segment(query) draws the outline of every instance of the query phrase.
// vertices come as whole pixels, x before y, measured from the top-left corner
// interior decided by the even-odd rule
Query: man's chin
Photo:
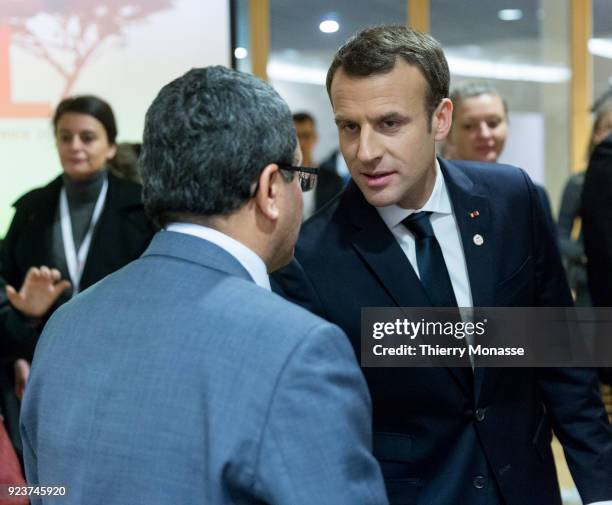
[[[383,191],[373,191],[368,189],[364,190],[360,188],[361,191],[365,198],[368,203],[374,207],[386,207],[392,205],[398,204],[398,199],[391,195],[387,192]]]

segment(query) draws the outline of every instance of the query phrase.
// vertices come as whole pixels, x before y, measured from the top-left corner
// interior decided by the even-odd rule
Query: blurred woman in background
[[[586,259],[584,250],[581,226],[580,222],[582,202],[582,194],[585,177],[585,170],[570,176],[564,188],[559,212],[558,223],[559,243],[560,249],[566,270],[569,284],[574,294],[576,306],[586,307],[591,305],[591,299],[587,282]],[[606,103],[597,111],[587,153],[589,158],[597,145],[612,132],[612,103]]]
[[[30,267],[42,265],[58,270],[71,285],[41,320],[40,327],[58,305],[139,256],[146,248],[155,231],[146,218],[141,200],[141,188],[138,184],[115,176],[107,170],[108,163],[115,156],[117,129],[113,112],[108,103],[96,96],[78,96],[63,100],[57,107],[52,120],[57,149],[63,173],[47,185],[26,193],[14,205],[16,212],[3,243],[0,258],[0,274],[10,286],[21,286]],[[18,409],[6,387],[3,396],[5,421],[15,444],[20,449],[17,421]],[[21,393],[29,371],[28,363],[21,360],[14,366],[12,362],[2,370],[11,378],[0,377],[0,381],[13,382],[14,373]],[[10,385],[10,390],[14,399],[14,384]]]

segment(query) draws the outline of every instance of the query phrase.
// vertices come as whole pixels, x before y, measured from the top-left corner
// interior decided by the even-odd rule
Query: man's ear
[[[278,165],[274,164],[269,164],[262,171],[258,180],[258,188],[254,198],[255,203],[261,213],[269,219],[274,221],[278,219],[279,215],[278,199],[280,194],[279,189],[279,185],[283,183]]]
[[[444,98],[437,106],[432,118],[432,127],[435,134],[435,141],[443,141],[449,134],[452,124],[452,120],[453,104],[449,98]]]

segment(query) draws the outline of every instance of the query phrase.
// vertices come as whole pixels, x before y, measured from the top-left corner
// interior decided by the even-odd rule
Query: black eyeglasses
[[[278,165],[281,170],[289,171],[294,172],[298,172],[299,180],[302,192],[307,192],[314,188],[319,170],[318,168],[305,167],[295,166],[284,164],[279,163]]]

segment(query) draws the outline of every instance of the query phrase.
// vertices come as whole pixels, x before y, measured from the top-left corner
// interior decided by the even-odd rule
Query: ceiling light
[[[244,59],[248,56],[248,52],[246,48],[242,47],[237,47],[234,51],[234,56],[238,59]]]
[[[271,79],[289,82],[294,82],[321,85],[325,85],[327,72],[327,68],[307,67],[302,65],[283,62],[271,59],[267,66],[267,74]]]
[[[327,20],[322,21],[319,26],[320,31],[324,33],[334,33],[338,31],[339,29],[339,24],[337,21],[329,19],[325,19]]]
[[[503,21],[514,21],[522,19],[523,15],[523,11],[520,9],[503,9],[498,12],[498,18]]]
[[[606,58],[612,58],[612,39],[597,38],[593,38],[588,41],[588,48],[590,53],[594,55]]]
[[[565,82],[571,77],[571,73],[569,69],[561,66],[509,63],[451,56],[447,55],[447,58],[451,73],[462,76],[477,77],[500,80],[523,81],[547,83]]]

